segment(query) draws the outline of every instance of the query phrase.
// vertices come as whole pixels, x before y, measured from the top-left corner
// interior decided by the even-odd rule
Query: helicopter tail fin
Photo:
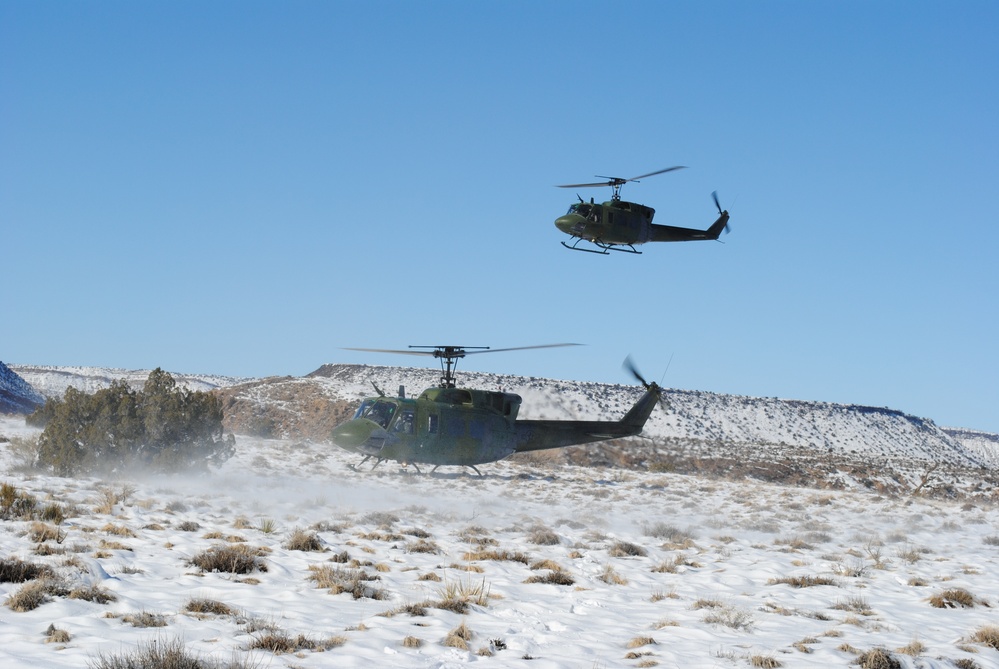
[[[623,425],[628,426],[640,432],[649,418],[656,405],[660,400],[662,393],[662,389],[656,383],[652,383],[647,386],[647,391],[619,422]]]
[[[728,211],[722,211],[718,219],[711,225],[706,234],[706,238],[711,239],[717,239],[720,235],[728,226],[729,215]]]

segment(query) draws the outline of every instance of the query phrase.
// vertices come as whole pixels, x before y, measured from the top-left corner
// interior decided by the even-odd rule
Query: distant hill
[[[651,469],[732,477],[744,476],[810,486],[831,487],[863,486],[888,490],[911,490],[932,485],[937,492],[977,487],[980,493],[995,488],[999,469],[999,435],[960,428],[941,428],[931,420],[887,408],[782,399],[736,396],[691,390],[666,389],[663,408],[655,410],[642,435],[631,439],[515,456],[536,462]],[[217,392],[223,400],[226,428],[240,434],[325,442],[331,429],[352,414],[361,398],[375,394],[374,385],[394,396],[402,385],[409,396],[440,383],[437,369],[337,364],[325,364],[304,377],[279,377],[245,380],[203,375],[174,375],[183,386]],[[470,372],[459,376],[460,385],[513,392],[523,397],[520,418],[618,420],[643,393],[639,385],[620,385]],[[11,366],[46,395],[59,395],[71,384],[89,392],[120,377],[140,387],[149,371]]]
[[[13,370],[2,362],[0,362],[0,413],[7,414],[26,414],[31,413],[39,406],[45,402],[45,397],[36,390]]]
[[[17,365],[13,364],[9,367],[29,382],[39,392],[46,397],[62,397],[68,387],[72,386],[83,392],[90,393],[109,387],[113,381],[124,380],[134,389],[141,390],[147,378],[152,370],[130,370],[111,368],[63,366]],[[179,386],[192,390],[209,391],[247,381],[250,379],[206,374],[190,374],[170,372]]]

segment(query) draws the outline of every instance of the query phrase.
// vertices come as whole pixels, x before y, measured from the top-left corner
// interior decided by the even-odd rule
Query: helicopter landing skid
[[[605,255],[609,255],[609,251],[615,251],[636,254],[642,254],[642,252],[637,250],[630,244],[624,245],[628,248],[618,248],[619,245],[608,244],[604,244],[596,241],[592,241],[600,250],[581,248],[577,246],[579,242],[584,240],[578,237],[576,241],[573,245],[567,245],[564,241],[560,242],[564,247],[570,250]]]

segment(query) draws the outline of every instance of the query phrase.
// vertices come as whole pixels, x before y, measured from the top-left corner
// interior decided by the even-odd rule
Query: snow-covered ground
[[[0,582],[0,667],[82,667],[104,658],[138,652],[152,643],[181,645],[193,656],[260,667],[454,667],[470,664],[501,667],[646,667],[847,666],[872,649],[885,649],[906,667],[999,667],[999,651],[975,639],[982,630],[999,623],[999,512],[993,503],[881,497],[869,492],[828,492],[747,482],[720,482],[689,476],[503,462],[482,466],[482,479],[455,468],[428,477],[386,463],[373,471],[348,468],[357,459],[326,445],[238,437],[236,457],[210,476],[123,480],[67,479],[18,473],[6,442],[0,441],[2,482],[36,498],[39,508],[60,507],[63,520],[0,520],[0,557],[52,567],[65,589],[30,611],[11,609],[29,583]],[[260,567],[245,574],[203,571],[191,561],[218,546],[244,547]],[[21,418],[0,418],[0,436],[30,435]],[[359,598],[318,586],[319,577],[354,583]],[[289,541],[315,536],[319,550],[301,550]]]

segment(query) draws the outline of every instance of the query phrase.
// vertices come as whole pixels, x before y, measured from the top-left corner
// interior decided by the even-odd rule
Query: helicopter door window
[[[410,410],[400,412],[393,429],[394,432],[402,434],[412,434],[414,430],[414,413]]]
[[[430,414],[428,417],[428,433],[435,434],[438,430],[438,416],[434,414]]]

